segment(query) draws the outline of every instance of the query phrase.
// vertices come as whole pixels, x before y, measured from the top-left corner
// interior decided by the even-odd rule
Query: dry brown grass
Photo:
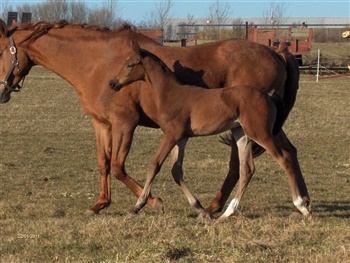
[[[84,211],[96,201],[98,193],[98,172],[95,159],[95,142],[90,121],[81,111],[77,97],[72,88],[58,77],[41,68],[35,68],[27,78],[23,91],[14,95],[10,104],[1,105],[0,197],[1,262],[345,262],[349,261],[350,241],[349,220],[350,216],[349,103],[349,77],[322,81],[316,84],[314,76],[303,76],[295,108],[285,126],[286,132],[298,149],[300,162],[313,202],[314,220],[310,222],[293,222],[288,219],[292,204],[286,177],[276,163],[266,153],[256,160],[257,171],[240,206],[241,215],[224,222],[198,222],[195,214],[170,176],[169,163],[165,164],[154,185],[153,193],[162,197],[165,202],[166,210],[164,215],[159,215],[146,208],[135,217],[128,219],[128,211],[137,200],[120,182],[112,181],[113,204],[98,217],[86,217]],[[226,175],[229,149],[218,142],[218,136],[190,139],[186,154],[184,170],[186,179],[203,204],[208,204]],[[161,131],[142,127],[137,129],[131,152],[127,162],[127,171],[143,183],[144,172],[159,141]]]

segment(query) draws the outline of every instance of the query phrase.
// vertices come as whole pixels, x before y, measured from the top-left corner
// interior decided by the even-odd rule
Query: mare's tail
[[[285,114],[284,121],[286,120],[295,103],[299,86],[299,65],[294,55],[290,53],[286,44],[287,43],[281,43],[278,49],[277,48],[277,53],[284,59],[286,67],[287,75],[287,77],[285,83],[285,92],[283,98],[284,103],[285,107]]]
[[[298,89],[299,87],[299,66],[297,61],[293,54],[289,53],[288,47],[286,43],[282,42],[279,46],[276,52],[279,58],[284,61],[285,67],[286,65],[287,77],[285,83],[285,92],[283,98],[274,93],[271,97],[271,100],[276,104],[277,110],[277,114],[275,122],[273,129],[273,134],[277,134],[281,129],[295,103]],[[266,150],[256,143],[254,143],[252,149],[254,158],[259,156]],[[231,134],[226,134],[221,136],[220,137],[220,141],[225,144],[231,145],[233,139]]]

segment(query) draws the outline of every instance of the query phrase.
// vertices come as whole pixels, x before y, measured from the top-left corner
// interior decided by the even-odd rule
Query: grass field
[[[153,194],[161,196],[165,203],[165,215],[157,214],[147,207],[133,218],[128,218],[128,212],[137,200],[118,180],[112,180],[112,205],[98,216],[89,218],[84,213],[87,208],[94,204],[98,196],[98,171],[96,163],[94,136],[90,119],[83,114],[74,90],[56,75],[39,67],[33,69],[26,79],[23,91],[14,95],[8,104],[0,105],[0,138],[1,142],[0,163],[0,215],[1,239],[0,244],[1,262],[350,262],[350,211],[349,108],[350,100],[349,77],[326,80],[316,83],[314,76],[302,76],[296,105],[285,125],[286,133],[297,148],[300,163],[312,200],[313,220],[309,222],[294,222],[287,219],[293,207],[286,177],[275,161],[267,153],[256,159],[256,173],[240,206],[240,215],[223,222],[197,222],[196,216],[170,175],[169,163],[166,162],[154,185]],[[226,175],[230,149],[218,142],[218,136],[191,139],[188,144],[184,165],[185,179],[204,205],[208,205]],[[131,153],[127,161],[127,172],[140,182],[144,182],[145,171],[162,134],[159,130],[141,127],[137,129]]]

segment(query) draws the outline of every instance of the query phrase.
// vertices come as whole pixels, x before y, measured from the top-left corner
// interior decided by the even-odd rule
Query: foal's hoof
[[[302,221],[304,217],[300,212],[296,211],[293,211],[295,212],[291,212],[293,213],[289,215],[289,219],[295,222]]]
[[[131,209],[130,212],[126,215],[125,220],[129,220],[135,217],[136,216],[136,212],[135,214]]]
[[[153,208],[153,210],[154,210],[159,213],[162,214],[164,214],[164,204],[161,198],[160,197],[156,197],[155,200],[155,204]]]
[[[213,218],[211,214],[207,212],[204,212],[200,213],[197,217],[197,221],[202,222],[207,222],[212,220]]]

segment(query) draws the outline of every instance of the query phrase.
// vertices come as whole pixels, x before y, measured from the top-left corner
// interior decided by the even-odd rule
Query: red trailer
[[[252,41],[273,47],[277,47],[280,42],[288,42],[290,52],[294,54],[298,60],[300,65],[302,65],[302,54],[310,52],[311,48],[313,32],[311,28],[303,27],[298,28],[294,27],[286,28],[265,28],[253,27],[248,30],[248,39]]]

